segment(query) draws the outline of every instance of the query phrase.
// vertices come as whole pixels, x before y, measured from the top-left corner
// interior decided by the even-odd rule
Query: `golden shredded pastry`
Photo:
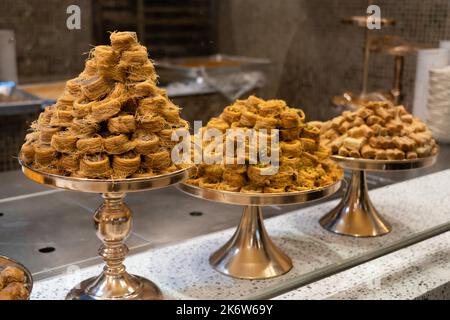
[[[207,129],[217,129],[221,134],[224,142],[212,150],[207,150],[214,140],[205,138],[200,142],[203,147],[203,158],[205,162],[196,166],[186,183],[201,187],[235,192],[254,193],[273,193],[302,191],[329,185],[341,179],[343,174],[342,169],[329,159],[330,153],[328,149],[320,145],[320,129],[310,125],[305,125],[305,116],[302,110],[288,107],[283,100],[271,100],[265,101],[251,95],[247,100],[238,100],[231,105],[226,107],[220,116],[209,121],[206,127],[199,129],[203,136]],[[237,138],[227,141],[224,131],[229,128],[234,129],[240,129],[243,134],[251,128],[256,130],[253,137]],[[260,150],[269,155],[279,153],[280,167],[269,164],[260,163],[259,156]],[[245,154],[227,158],[225,152],[231,148],[237,150],[237,146],[245,141]],[[279,129],[279,149],[270,144],[276,138],[276,133],[272,129]],[[225,155],[225,163],[216,163],[208,164],[210,160],[217,159]],[[253,153],[257,155],[256,163],[250,162]]]
[[[26,137],[19,156],[24,163],[43,171],[60,175],[115,179],[133,177],[147,177],[179,170],[172,162],[170,155],[176,141],[172,141],[172,133],[181,129],[189,129],[189,124],[180,117],[180,108],[170,101],[165,90],[157,87],[155,67],[148,56],[147,48],[140,45],[134,32],[113,32],[110,36],[111,45],[102,45],[94,47],[90,52],[83,71],[75,78],[67,81],[64,93],[57,101],[55,105],[47,107],[31,125],[32,132]]]
[[[26,300],[29,296],[29,291],[25,283],[26,279],[25,273],[20,269],[16,267],[12,266],[8,266],[0,271],[0,300]]]

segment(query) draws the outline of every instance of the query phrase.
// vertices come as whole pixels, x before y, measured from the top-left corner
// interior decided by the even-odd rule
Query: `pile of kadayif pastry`
[[[143,177],[161,174],[178,170],[171,160],[171,150],[174,144],[171,140],[172,132],[178,128],[188,128],[188,123],[180,118],[180,109],[169,100],[165,91],[156,86],[157,77],[154,66],[148,57],[147,49],[138,43],[136,34],[131,32],[115,32],[110,35],[111,46],[102,45],[93,48],[82,72],[78,77],[67,82],[64,94],[58,99],[56,104],[45,109],[31,127],[32,132],[28,134],[22,147],[20,157],[23,162],[41,171],[68,176],[114,179],[132,177]]]
[[[0,300],[24,300],[28,298],[29,294],[29,290],[25,284],[26,280],[25,273],[20,269],[16,267],[12,266],[8,266],[0,271]]]
[[[421,120],[408,113],[403,106],[395,106],[389,102],[370,102],[353,112],[347,110],[339,116],[321,125],[322,143],[331,149],[332,154],[348,157],[383,160],[397,160],[422,158],[438,154],[438,147],[431,132]]]
[[[207,129],[216,129],[222,132],[225,141],[225,131],[230,128],[243,130],[254,129],[261,134],[267,134],[269,142],[274,129],[279,129],[279,167],[277,172],[269,175],[265,174],[270,164],[249,164],[249,149],[255,146],[246,147],[245,164],[239,164],[237,157],[231,161],[228,159],[223,163],[208,164],[204,163],[198,165],[187,183],[205,188],[217,189],[226,191],[256,193],[276,193],[302,191],[329,185],[340,179],[343,171],[329,158],[329,151],[324,147],[320,145],[320,132],[318,128],[305,125],[305,115],[302,110],[288,107],[283,100],[271,100],[265,101],[251,95],[247,100],[237,100],[234,104],[227,106],[219,117],[211,119],[201,131],[203,132]],[[214,142],[203,138],[203,150],[207,150],[207,145]],[[267,129],[265,132],[259,129]]]

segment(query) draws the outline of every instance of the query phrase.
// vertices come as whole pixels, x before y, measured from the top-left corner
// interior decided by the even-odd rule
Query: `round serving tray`
[[[330,157],[337,162],[343,167],[347,169],[357,170],[376,171],[392,171],[409,170],[414,169],[421,168],[433,165],[437,161],[438,154],[424,158],[411,159],[399,160],[377,160],[369,159],[353,158],[334,155]]]
[[[230,204],[253,206],[285,205],[303,203],[324,198],[338,191],[341,185],[341,181],[338,181],[330,185],[311,190],[295,192],[275,193],[249,193],[235,192],[211,189],[203,188],[183,183],[179,184],[177,187],[182,191],[196,197],[212,201]]]
[[[147,190],[151,190],[161,188],[178,183],[186,179],[189,175],[189,169],[184,169],[163,175],[148,177],[111,180],[112,179],[94,179],[70,177],[46,173],[40,171],[20,162],[24,175],[37,183],[59,188],[78,191],[97,193],[120,192],[126,193]]]
[[[29,293],[28,300],[30,296],[33,286],[33,279],[30,271],[22,264],[12,259],[5,256],[0,256],[0,271],[9,266],[12,267],[16,267],[22,270],[25,274],[25,278],[26,280],[25,285],[27,288]]]

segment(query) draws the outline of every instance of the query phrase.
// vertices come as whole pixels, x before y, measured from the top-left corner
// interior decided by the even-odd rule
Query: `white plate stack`
[[[427,123],[433,134],[436,139],[441,142],[448,143],[450,142],[450,66],[438,69],[433,69],[429,71],[429,82],[427,108]]]

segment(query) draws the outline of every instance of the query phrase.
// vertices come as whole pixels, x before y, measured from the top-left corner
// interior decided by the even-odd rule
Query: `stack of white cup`
[[[427,123],[432,132],[434,137],[441,142],[450,143],[450,66],[438,69],[433,69],[429,71],[429,86],[427,106]]]

